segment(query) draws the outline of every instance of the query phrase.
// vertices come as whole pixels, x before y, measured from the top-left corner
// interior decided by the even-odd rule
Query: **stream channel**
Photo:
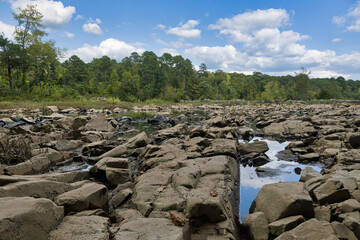
[[[249,209],[253,201],[256,197],[262,186],[268,184],[289,181],[299,181],[301,174],[295,173],[294,168],[301,168],[302,171],[306,167],[311,167],[320,173],[322,166],[320,163],[304,164],[294,161],[290,153],[283,150],[291,143],[287,141],[281,143],[274,140],[270,140],[258,137],[254,137],[250,142],[257,141],[263,141],[267,142],[269,149],[265,154],[269,157],[269,162],[259,167],[255,167],[247,165],[245,166],[240,164],[240,199],[239,218],[242,223],[249,214]],[[244,143],[247,141],[240,140],[240,142]]]

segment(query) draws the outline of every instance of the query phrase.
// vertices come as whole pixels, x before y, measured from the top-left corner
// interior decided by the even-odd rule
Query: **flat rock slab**
[[[81,240],[109,240],[108,223],[108,218],[103,217],[99,216],[66,216],[63,220],[59,226],[54,230],[50,233],[49,240],[68,240],[72,239]]]
[[[161,239],[172,240],[180,240],[187,239],[185,235],[189,234],[186,227],[181,227],[175,226],[170,219],[160,218],[141,218],[133,221],[127,222],[120,226],[119,231],[115,235],[113,239],[116,240],[134,239],[139,240]]]
[[[338,240],[338,238],[326,229],[320,222],[315,219],[311,219],[301,224],[297,227],[289,231],[282,234],[274,240],[299,240],[297,239],[306,240]]]
[[[269,150],[268,144],[264,141],[255,141],[251,143],[244,143],[246,144],[240,143],[238,146],[238,150],[240,153],[241,154],[258,153],[263,153]]]
[[[303,215],[305,218],[309,218],[313,216],[312,200],[308,192],[305,187],[304,183],[298,182],[280,182],[282,183],[269,184],[262,187],[252,204],[249,211],[251,213],[258,211],[265,213],[266,216],[269,222],[273,222],[279,219],[291,216],[299,215]]]
[[[23,240],[31,240],[35,239],[40,240],[48,240],[48,235],[60,222],[64,215],[64,209],[55,205],[51,200],[39,198],[39,199],[28,197],[14,198],[16,197],[7,197],[3,198],[0,198],[0,239]]]
[[[105,185],[94,183],[87,183],[80,187],[80,188],[64,193],[60,195],[56,198],[56,203],[65,207],[65,212],[75,211],[77,212],[90,209],[102,208],[106,208],[108,200],[108,190]]]
[[[296,227],[305,221],[304,217],[300,215],[296,216],[293,216],[281,219],[276,221],[269,224],[269,231],[271,235],[277,236],[281,235],[283,232],[288,231]]]

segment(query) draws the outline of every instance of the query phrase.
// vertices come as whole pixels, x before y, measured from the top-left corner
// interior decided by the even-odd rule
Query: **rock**
[[[360,204],[357,200],[353,199],[349,199],[345,201],[338,204],[338,206],[342,211],[343,213],[347,213],[351,212],[358,211],[360,210]]]
[[[141,133],[129,139],[127,143],[126,144],[127,147],[131,149],[135,148],[144,147],[148,144],[150,140],[148,138],[145,132],[141,132]]]
[[[356,132],[358,133],[347,133],[345,139],[351,146],[351,147],[356,149],[360,148],[360,133]]]
[[[114,209],[116,209],[118,207],[127,199],[133,194],[133,192],[130,188],[127,188],[120,190],[115,193],[112,193],[112,196],[109,202],[109,205]]]
[[[264,141],[255,141],[251,143],[248,143],[244,144],[240,143],[237,148],[240,154],[258,153],[263,153],[269,150],[268,144]]]
[[[322,184],[318,187],[313,190],[313,194],[320,204],[333,203],[340,202],[350,198],[350,194],[348,190],[349,189],[345,189],[343,184],[340,180],[333,178],[329,178]]]
[[[321,177],[321,174],[313,169],[312,167],[305,167],[305,168],[302,173],[299,181],[304,182],[305,182],[310,179],[318,177]]]
[[[299,158],[301,161],[314,161],[318,159],[319,159],[320,155],[317,153],[308,153],[306,154],[300,155]]]
[[[279,219],[291,216],[302,215],[306,218],[309,218],[313,216],[312,200],[310,196],[303,183],[299,182],[279,182],[281,183],[268,184],[262,187],[252,204],[249,211],[251,213],[258,211],[264,212],[267,218],[270,223],[275,221]]]
[[[304,222],[305,222],[305,218],[303,216],[299,215],[297,216],[293,216],[281,219],[271,223],[268,225],[269,231],[270,234],[274,236],[278,236],[282,234],[283,232],[288,231],[296,227],[300,224]]]
[[[26,196],[31,197],[35,196],[43,198],[48,198],[54,200],[58,195],[76,188],[70,184],[61,182],[45,180],[37,179],[32,179],[34,180],[22,181],[8,184],[4,186],[0,187],[0,197],[24,197]]]
[[[356,235],[357,239],[360,239],[360,219],[359,212],[355,212],[358,214],[358,217],[351,216],[351,215],[345,218],[343,222],[343,224],[347,227]]]
[[[50,234],[48,240],[68,240],[72,239],[81,240],[87,240],[91,239],[102,240],[109,240],[108,223],[108,218],[103,217],[99,216],[66,216],[59,226],[54,230]]]
[[[247,216],[243,223],[243,226],[247,229],[251,239],[256,240],[267,240],[269,235],[268,222],[264,213],[260,212],[256,212]]]
[[[285,232],[275,239],[276,240],[295,240],[299,239],[304,240],[338,240],[338,238],[326,229],[320,222],[315,219],[311,219],[301,224],[295,228],[287,232]]]
[[[207,156],[222,155],[226,155],[236,158],[237,154],[236,142],[235,140],[223,139],[216,139],[212,141],[209,147],[205,148],[202,153],[203,155]]]
[[[77,212],[90,209],[102,208],[102,209],[106,210],[108,201],[108,190],[104,185],[95,183],[87,183],[79,188],[59,195],[56,199],[57,204],[65,207],[65,212],[73,211]]]
[[[346,152],[340,152],[336,157],[337,162],[342,164],[345,165],[351,165],[356,163],[360,163],[360,149],[352,149]]]
[[[178,240],[189,239],[189,231],[180,227],[175,226],[170,219],[160,218],[142,218],[131,221],[129,221],[121,225],[118,231],[115,235],[113,239],[115,240],[132,239],[144,240],[149,239],[157,239]]]
[[[293,135],[297,135],[301,136],[312,135],[316,133],[317,132],[311,123],[309,122],[298,120],[287,120],[282,122],[276,123],[272,123],[268,126],[263,129],[264,133],[268,135],[282,136]]]
[[[7,197],[3,198],[0,198],[0,239],[25,240],[34,240],[32,239],[44,240],[48,240],[48,235],[61,221],[64,215],[64,209],[55,205],[51,200],[41,198],[37,199],[30,197],[15,198],[13,197]]]
[[[343,224],[335,221],[330,223],[336,235],[340,237],[340,239],[354,240],[358,240],[357,239],[354,233],[348,228]]]
[[[329,222],[331,218],[331,210],[329,206],[318,206],[314,208],[314,217],[319,221],[325,221]]]
[[[108,157],[120,157],[124,155],[128,150],[127,146],[124,144],[122,145],[120,145],[109,151],[99,156],[99,159],[102,159]]]
[[[187,124],[185,123],[183,124],[179,124],[171,128],[164,129],[157,132],[156,136],[154,136],[155,140],[155,141],[160,142],[170,138],[177,137],[179,137],[187,133],[188,133],[189,129]]]
[[[130,169],[126,169],[116,168],[106,167],[105,171],[106,173],[106,178],[110,185],[116,185],[125,183],[131,180],[131,171]]]
[[[86,131],[99,131],[104,132],[113,131],[115,128],[107,121],[106,116],[107,115],[99,114],[95,114],[97,115],[93,115],[90,120],[86,123],[85,128]]]

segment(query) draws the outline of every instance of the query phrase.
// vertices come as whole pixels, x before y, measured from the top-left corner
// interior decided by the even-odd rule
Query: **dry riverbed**
[[[187,105],[133,107],[131,113],[125,108],[101,109],[62,109],[52,106],[40,110],[12,109],[0,110],[0,239],[175,239],[211,240],[223,239],[360,239],[360,132],[360,105],[349,103],[311,105],[301,104],[270,104],[222,106],[212,104],[195,106]],[[142,112],[146,118],[130,117]]]

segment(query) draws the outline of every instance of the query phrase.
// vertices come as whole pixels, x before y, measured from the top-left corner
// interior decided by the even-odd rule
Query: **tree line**
[[[271,76],[258,72],[248,75],[234,72],[228,73],[221,70],[209,71],[203,62],[197,71],[189,59],[184,59],[181,55],[173,56],[167,52],[158,57],[153,51],[145,51],[141,55],[135,52],[118,62],[106,56],[95,58],[89,63],[85,63],[75,54],[62,63],[59,60],[64,52],[57,48],[54,41],[45,41],[43,37],[47,35],[41,22],[42,16],[32,4],[13,15],[18,24],[14,33],[14,40],[10,40],[0,33],[0,100],[9,99],[18,99],[41,100],[46,99],[59,100],[98,96],[113,97],[124,101],[139,102],[157,98],[169,101],[208,99],[228,100],[233,99],[258,100],[282,100],[297,99],[301,100],[322,99],[353,99],[360,100],[360,81],[346,80],[342,77],[334,78],[309,78],[310,72],[303,68],[293,76]]]

